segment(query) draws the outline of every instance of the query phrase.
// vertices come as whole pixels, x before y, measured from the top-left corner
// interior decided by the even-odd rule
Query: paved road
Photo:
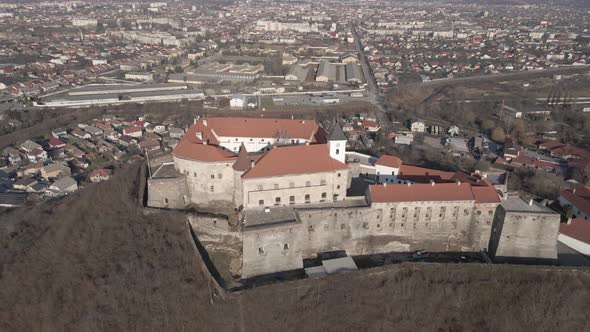
[[[350,27],[355,40],[355,44],[359,57],[359,61],[361,65],[367,81],[367,89],[369,100],[377,109],[376,116],[381,127],[384,132],[388,133],[392,132],[394,128],[392,123],[386,113],[389,109],[382,92],[377,86],[376,81],[373,74],[365,54],[357,31],[351,22]]]

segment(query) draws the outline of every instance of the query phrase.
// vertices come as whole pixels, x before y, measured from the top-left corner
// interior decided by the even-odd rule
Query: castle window
[[[365,229],[369,229],[369,223],[367,222],[363,222],[363,226],[361,226]]]
[[[295,196],[290,196],[289,200],[290,202],[290,204],[295,204]]]
[[[340,226],[341,230],[344,230],[346,228],[345,224],[341,224],[341,228]]]
[[[274,188],[275,190],[279,189],[279,184],[275,183],[274,186]]]
[[[278,205],[276,206],[280,205],[281,199],[280,197],[276,197],[275,200],[275,205]]]
[[[322,200],[322,201],[326,199],[327,195],[327,193],[323,192],[321,196]]]
[[[311,186],[311,182],[310,181],[306,181],[306,185],[307,187]]]
[[[210,179],[215,179],[215,175],[213,174],[212,173],[210,177],[212,178]]]
[[[305,198],[305,203],[310,203],[310,196],[311,195],[307,194],[303,197]]]
[[[337,173],[337,176],[340,177],[341,177],[341,173]]]
[[[324,230],[329,230],[329,225],[327,224],[324,225]]]
[[[336,149],[336,154],[339,155],[340,149]]]
[[[477,215],[481,215],[482,211],[481,213],[481,210],[478,210],[477,213]]]
[[[289,248],[289,244],[285,243],[283,247],[284,250],[288,250]]]
[[[258,249],[259,254],[264,254],[264,249],[261,247],[259,248]]]
[[[491,210],[489,210],[488,213],[490,216],[493,215],[493,211]]]
[[[321,180],[321,185],[326,185],[326,180],[324,179]]]
[[[235,138],[236,143],[238,140],[238,138]]]
[[[308,227],[308,232],[313,232],[314,230],[313,225],[309,226]]]
[[[210,192],[214,192],[214,186],[210,186]]]
[[[375,225],[378,227],[376,228],[380,228],[381,227],[380,224]]]
[[[220,172],[217,176],[218,179],[222,179],[222,175]]]
[[[337,189],[340,189],[340,185],[337,185]]]
[[[165,204],[168,204],[168,198],[165,198]]]
[[[197,173],[195,171],[193,174],[194,177],[197,177]]]
[[[466,217],[469,213],[468,209],[464,209],[464,214]],[[481,211],[477,211],[479,212],[480,215],[481,213]]]
[[[259,206],[264,206],[264,200],[259,200]]]

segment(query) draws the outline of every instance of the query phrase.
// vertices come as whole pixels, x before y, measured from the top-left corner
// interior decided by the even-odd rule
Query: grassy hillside
[[[117,173],[112,181],[91,186],[62,200],[29,209],[18,209],[0,213],[0,331],[128,331],[389,331],[492,331],[505,330],[566,331],[590,329],[586,311],[590,304],[590,273],[586,271],[503,266],[414,264],[391,266],[334,276],[319,280],[303,280],[261,287],[240,293],[216,296],[188,234],[184,215],[168,212],[145,212],[137,200],[142,183],[139,164],[134,164]]]

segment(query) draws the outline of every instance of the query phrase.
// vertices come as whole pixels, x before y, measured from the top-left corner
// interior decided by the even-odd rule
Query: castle
[[[203,206],[230,205],[240,213],[242,240],[242,278],[302,268],[304,259],[316,257],[318,253],[344,250],[349,255],[362,255],[389,252],[405,252],[424,249],[430,251],[487,251],[493,237],[493,249],[506,257],[525,257],[556,259],[556,242],[559,219],[541,208],[509,212],[498,208],[506,194],[482,174],[439,171],[405,164],[397,157],[385,155],[380,158],[346,151],[347,138],[338,124],[333,123],[324,128],[314,121],[304,120],[257,118],[203,118],[196,121],[172,152],[174,164],[164,164],[148,182],[148,205],[152,207],[182,209],[189,205]],[[542,210],[547,223],[543,233],[521,233],[521,229],[536,229],[538,219],[520,218]],[[540,250],[522,250],[522,246],[536,245],[538,238],[547,238]],[[510,234],[500,233],[507,215],[510,219]],[[359,183],[364,186],[361,194],[349,194],[356,191]],[[520,238],[519,243],[513,244],[509,235]]]

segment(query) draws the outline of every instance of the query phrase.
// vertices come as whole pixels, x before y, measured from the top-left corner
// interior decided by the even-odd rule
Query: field
[[[288,282],[232,293],[221,292],[210,279],[190,237],[185,215],[167,211],[148,211],[141,207],[141,193],[144,188],[142,162],[134,162],[119,170],[111,181],[91,185],[68,197],[32,208],[0,211],[0,331],[340,331],[581,331],[590,329],[587,310],[590,305],[590,271],[555,268],[468,264],[464,265],[414,264],[393,265],[319,279]]]

